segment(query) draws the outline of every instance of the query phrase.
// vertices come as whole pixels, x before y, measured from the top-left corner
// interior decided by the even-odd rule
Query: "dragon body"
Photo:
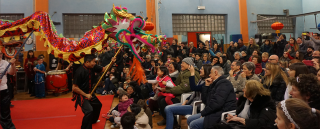
[[[28,36],[32,30],[36,36],[40,36],[44,42],[44,46],[48,47],[47,52],[52,54],[57,57],[73,62],[74,61],[80,61],[87,54],[92,54],[97,51],[101,51],[103,47],[107,44],[108,38],[112,38],[122,44],[129,47],[135,56],[134,61],[134,67],[130,68],[136,72],[142,72],[143,69],[141,68],[140,63],[143,59],[139,55],[140,49],[149,49],[155,52],[155,46],[158,46],[162,41],[159,36],[147,34],[143,32],[146,22],[140,17],[136,17],[131,14],[127,12],[127,7],[115,7],[114,4],[110,14],[105,13],[104,20],[100,25],[86,32],[82,38],[78,41],[72,40],[58,35],[51,19],[48,13],[39,11],[29,16],[19,20],[15,21],[0,20],[0,38],[2,38],[4,42],[9,42],[12,37],[18,39],[22,36]],[[144,75],[139,75],[138,78]]]

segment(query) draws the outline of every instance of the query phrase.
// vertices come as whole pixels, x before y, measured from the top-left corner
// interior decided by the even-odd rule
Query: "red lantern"
[[[150,31],[154,29],[154,24],[151,22],[147,22],[144,24],[146,24],[143,29],[145,31]]]
[[[276,22],[272,24],[271,27],[274,31],[275,29],[277,34],[281,32],[279,31],[285,26],[283,24],[279,22]]]

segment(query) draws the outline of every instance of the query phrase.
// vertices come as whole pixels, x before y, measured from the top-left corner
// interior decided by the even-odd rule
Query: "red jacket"
[[[262,71],[262,67],[261,63],[257,63],[256,65],[255,63],[256,69],[255,70],[255,74],[260,74]]]

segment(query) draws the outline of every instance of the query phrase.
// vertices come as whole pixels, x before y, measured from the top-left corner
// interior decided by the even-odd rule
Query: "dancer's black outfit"
[[[93,94],[91,99],[89,100],[85,97],[76,93],[73,93],[73,99],[71,100],[75,101],[75,107],[76,109],[79,104],[81,108],[83,113],[84,113],[84,117],[83,117],[81,129],[92,129],[92,124],[96,123],[99,117],[102,105],[98,98]],[[88,68],[84,65],[83,65],[76,70],[76,74],[74,76],[73,84],[77,85],[81,90],[87,94],[91,93],[94,87],[93,82],[95,78],[95,73],[99,73],[103,71],[103,67],[96,65],[92,68]]]

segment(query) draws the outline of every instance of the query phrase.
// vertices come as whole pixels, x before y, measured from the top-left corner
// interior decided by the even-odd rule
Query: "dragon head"
[[[109,37],[114,39],[118,42],[130,48],[134,55],[140,62],[143,60],[139,55],[140,49],[150,49],[153,53],[155,50],[155,45],[157,41],[161,41],[156,37],[158,36],[153,36],[149,34],[144,33],[143,29],[146,25],[146,23],[143,19],[142,17],[136,17],[131,14],[127,12],[127,8],[125,7],[115,7],[113,4],[113,8],[111,11],[109,16],[106,12],[104,17],[105,21],[100,25],[106,30],[106,32],[109,36]],[[147,38],[150,37],[149,39]]]

